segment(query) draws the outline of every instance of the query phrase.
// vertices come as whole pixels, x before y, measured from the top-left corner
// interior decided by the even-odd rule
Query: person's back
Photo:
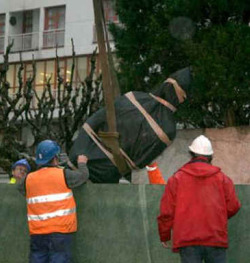
[[[32,263],[67,263],[72,262],[71,249],[73,233],[77,231],[76,204],[73,195],[72,189],[86,182],[89,176],[88,170],[86,165],[88,158],[83,155],[78,155],[78,169],[73,171],[59,167],[59,160],[58,156],[60,152],[60,147],[56,142],[49,140],[40,142],[36,150],[36,163],[38,166],[38,170],[32,173],[28,174],[26,178],[23,178],[18,186],[19,191],[26,197],[27,207],[27,214],[30,237],[30,253],[29,262]]]
[[[175,218],[173,226],[174,234],[173,238],[174,242],[173,247],[175,248],[191,245],[196,245],[228,247],[227,226],[225,223],[228,217],[230,217],[236,213],[239,208],[239,204],[234,194],[231,193],[232,189],[231,187],[232,183],[230,179],[221,172],[220,168],[214,166],[208,163],[204,162],[204,159],[197,157],[185,165],[170,179],[169,183],[170,187],[176,194],[175,200],[176,200]]]
[[[64,173],[64,169],[57,167],[44,167],[28,175],[26,181],[26,199],[27,201],[29,230],[31,235],[38,234],[61,233],[71,233],[76,232],[77,228],[76,211],[76,204],[73,195],[72,190],[67,186]]]
[[[169,178],[166,188],[161,201],[160,214],[158,218],[158,225],[160,237],[163,247],[168,248],[167,242],[171,239],[171,229],[173,229],[173,251],[181,254],[182,263],[201,263],[203,259],[207,262],[222,263],[226,262],[226,257],[225,250],[228,246],[227,220],[239,211],[240,204],[236,196],[233,183],[230,178],[223,174],[220,168],[212,165],[211,162],[213,153],[211,144],[209,140],[202,135],[194,141],[192,145],[198,144],[199,148],[190,146],[190,150],[193,156],[191,160],[177,171],[174,175]]]

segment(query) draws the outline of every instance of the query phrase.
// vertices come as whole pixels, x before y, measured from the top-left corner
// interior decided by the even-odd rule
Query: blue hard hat
[[[21,159],[19,160],[12,165],[12,170],[13,170],[17,167],[15,166],[19,166],[20,165],[21,166],[25,166],[27,168],[28,174],[30,172],[31,168],[27,160],[25,159]]]
[[[37,165],[43,165],[49,163],[56,155],[60,153],[60,147],[55,141],[49,140],[44,140],[38,144],[36,151],[36,159],[35,161]]]

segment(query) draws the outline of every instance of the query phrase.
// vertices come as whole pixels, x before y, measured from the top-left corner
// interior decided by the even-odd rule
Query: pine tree
[[[185,124],[191,124],[196,127],[219,127],[237,125],[249,125],[250,117],[250,79],[249,74],[250,62],[249,58],[250,54],[250,4],[248,0],[235,1],[231,0],[148,0],[136,1],[116,0],[115,4],[121,25],[111,25],[110,30],[114,36],[117,55],[120,62],[119,80],[123,91],[136,90],[147,91],[163,80],[172,72],[186,66],[192,65],[194,74],[192,93],[189,100],[177,113],[178,120]]]

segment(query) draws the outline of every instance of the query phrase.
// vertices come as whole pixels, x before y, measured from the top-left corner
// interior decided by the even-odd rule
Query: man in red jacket
[[[237,198],[233,183],[218,167],[211,165],[213,151],[211,143],[205,136],[201,135],[194,140],[189,148],[192,159],[177,171],[174,175],[170,177],[161,200],[160,211],[158,218],[158,226],[160,239],[164,248],[169,248],[171,237],[171,229],[173,229],[173,243],[172,248],[174,252],[180,252],[181,260],[182,263],[200,263],[204,260],[207,263],[226,263],[226,249],[228,246],[228,240],[227,223],[228,219],[237,213],[240,208],[240,203]]]

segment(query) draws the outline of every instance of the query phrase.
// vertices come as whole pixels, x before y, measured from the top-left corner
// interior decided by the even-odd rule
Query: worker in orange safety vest
[[[148,173],[148,177],[150,184],[166,184],[166,181],[165,181],[163,176],[162,175],[157,162],[153,162],[153,163],[147,166],[146,167]]]
[[[77,231],[76,205],[71,188],[76,187],[87,181],[89,176],[88,169],[86,165],[87,161],[87,157],[83,155],[78,155],[78,170],[73,171],[69,169],[65,169],[59,166],[59,159],[60,147],[55,141],[45,140],[40,143],[36,150],[36,163],[39,169],[36,171],[28,174],[26,178],[20,182],[19,191],[26,196],[28,225],[30,234],[30,263],[71,263],[71,254],[72,234]]]

